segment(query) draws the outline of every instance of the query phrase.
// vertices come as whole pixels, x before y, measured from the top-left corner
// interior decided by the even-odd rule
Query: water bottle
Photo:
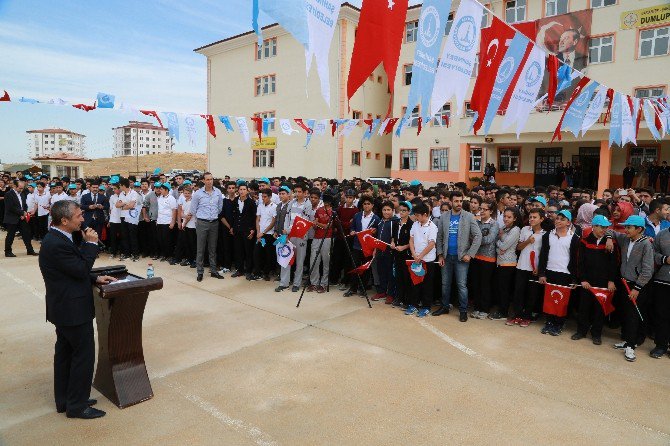
[[[149,262],[147,270],[147,276],[146,274],[147,279],[150,279],[154,277],[154,268],[151,262],[150,264]]]

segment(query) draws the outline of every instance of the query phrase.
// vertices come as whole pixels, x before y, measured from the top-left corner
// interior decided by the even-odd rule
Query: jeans
[[[459,297],[459,312],[467,312],[468,301],[467,278],[469,266],[468,262],[459,261],[457,255],[447,255],[445,258],[445,264],[441,271],[442,277],[442,305],[448,307],[450,303],[451,293],[452,278],[455,274]]]

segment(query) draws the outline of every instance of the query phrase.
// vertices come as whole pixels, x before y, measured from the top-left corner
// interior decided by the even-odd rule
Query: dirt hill
[[[97,176],[113,174],[127,175],[131,172],[152,172],[157,168],[161,168],[162,172],[167,172],[173,169],[192,170],[196,169],[204,171],[206,166],[206,154],[180,153],[172,153],[174,154],[146,155],[139,157],[139,168],[136,157],[101,158],[92,160],[92,162],[84,167],[84,173],[88,176]]]

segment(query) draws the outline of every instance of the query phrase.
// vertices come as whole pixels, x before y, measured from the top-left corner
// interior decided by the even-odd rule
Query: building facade
[[[85,135],[80,134],[69,130],[57,128],[30,130],[26,132],[28,136],[27,146],[29,158],[56,155],[64,153],[79,156],[85,156]]]
[[[554,183],[554,168],[560,163],[579,163],[581,171],[580,185],[600,189],[622,185],[622,170],[628,162],[638,166],[644,162],[670,160],[670,141],[655,142],[642,119],[636,146],[608,147],[609,124],[598,123],[579,139],[564,131],[560,142],[551,142],[552,135],[563,111],[563,106],[533,110],[519,139],[512,129],[502,130],[502,116],[496,117],[488,134],[476,136],[470,131],[472,116],[468,109],[469,98],[461,106],[466,111],[462,117],[450,116],[457,106],[451,99],[417,137],[418,109],[413,110],[414,119],[400,137],[374,136],[368,141],[362,141],[362,126],[346,138],[314,137],[308,149],[299,135],[285,136],[276,128],[272,132],[273,139],[260,149],[244,143],[238,132],[208,138],[209,167],[216,173],[252,177],[278,175],[322,176],[339,178],[383,176],[428,182],[467,181],[481,177],[486,163],[493,163],[498,171],[496,178],[499,183],[526,186]],[[347,76],[360,11],[352,5],[343,4],[331,47],[330,61],[331,105],[327,106],[321,97],[316,69],[305,80],[304,51],[300,44],[278,26],[272,25],[263,30],[264,44],[259,50],[254,33],[238,35],[195,50],[208,58],[208,113],[291,118],[364,118],[384,117],[390,97],[384,71],[380,65],[347,105],[346,95]],[[493,14],[509,24],[536,20],[587,9],[592,9],[590,34],[582,37],[588,41],[588,63],[581,70],[586,76],[622,93],[645,98],[666,94],[668,87],[670,20],[654,22],[630,18],[641,16],[639,9],[666,6],[665,0],[510,0],[501,2],[486,2],[487,11],[483,27],[491,26]],[[401,117],[404,113],[409,92],[421,4],[409,8],[398,68],[395,79],[392,116]],[[473,77],[465,98],[472,97]],[[460,2],[454,1],[452,7],[455,12]],[[450,21],[445,28],[445,37],[451,26]]]
[[[174,139],[170,136],[167,128],[154,125],[148,122],[130,121],[129,124],[121,127],[114,128],[114,142],[113,157],[145,155],[173,153]]]

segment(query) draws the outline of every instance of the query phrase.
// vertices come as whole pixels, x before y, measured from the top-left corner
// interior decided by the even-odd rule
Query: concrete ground
[[[16,259],[0,259],[0,445],[64,444],[127,445],[182,444],[250,445],[447,444],[670,444],[670,359],[651,360],[649,341],[638,349],[638,362],[628,364],[611,346],[618,334],[606,330],[601,347],[593,346],[590,340],[570,341],[571,327],[558,338],[540,334],[538,323],[526,328],[504,326],[502,321],[474,320],[459,324],[456,315],[418,319],[378,302],[369,310],[362,298],[343,298],[341,292],[307,294],[300,308],[296,308],[298,293],[272,291],[275,283],[209,279],[196,283],[194,269],[156,264],[156,275],[164,278],[164,290],[151,293],[144,318],[144,352],[155,396],[148,401],[121,411],[93,390],[107,416],[98,420],[73,420],[55,412],[52,391],[53,326],[45,322],[44,287],[35,258],[27,257],[15,242]],[[132,273],[144,275],[147,262],[126,263]],[[104,256],[95,266],[120,263]]]

